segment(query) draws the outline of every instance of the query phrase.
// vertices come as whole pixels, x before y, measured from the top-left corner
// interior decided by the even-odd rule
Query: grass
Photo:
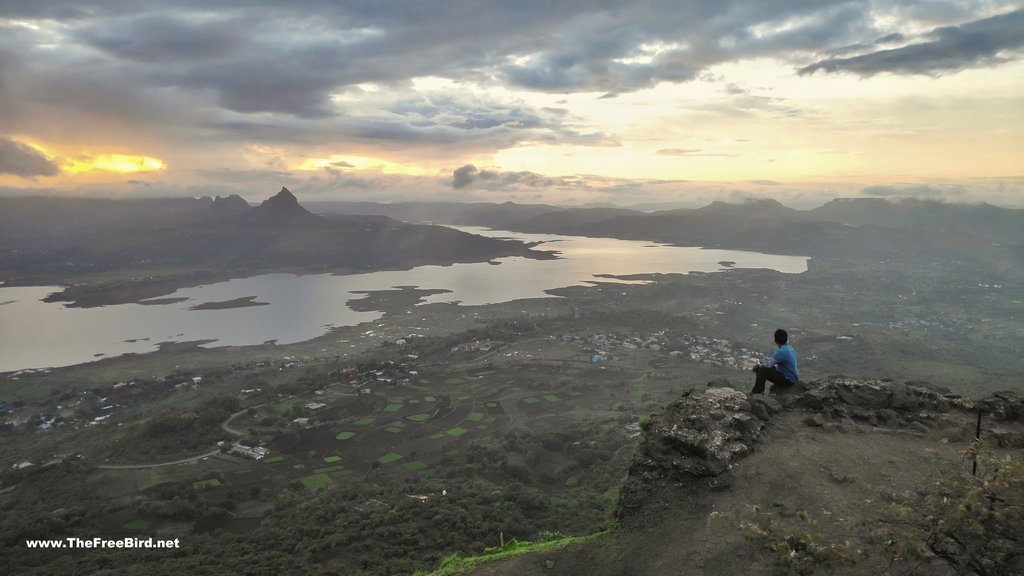
[[[580,544],[610,534],[610,529],[585,536],[569,537],[556,532],[548,535],[547,539],[535,543],[524,541],[512,540],[499,547],[486,548],[484,554],[477,556],[463,557],[456,554],[449,555],[443,559],[439,568],[431,572],[416,571],[412,576],[457,576],[471,571],[483,564],[520,555],[537,553],[559,549],[569,545]]]
[[[298,399],[294,398],[289,398],[281,401],[274,405],[274,410],[277,412],[282,414],[290,411],[299,401]]]
[[[327,474],[323,473],[320,473],[302,478],[301,481],[304,486],[308,488],[319,488],[327,486],[329,482]]]
[[[404,468],[410,471],[414,471],[419,470],[426,468],[426,464],[421,461],[412,461],[414,462],[409,462],[403,465]]]
[[[442,433],[435,433],[428,437],[431,439],[435,440],[439,439],[444,438],[445,435]]]
[[[354,424],[361,426],[367,426],[373,423],[376,420],[372,417],[365,417],[355,421]]]
[[[356,432],[344,431],[336,435],[336,440],[347,440],[352,438],[356,436]]]
[[[538,398],[534,397],[527,397],[523,399],[523,402],[527,404],[535,404],[541,401]]]
[[[285,457],[280,455],[276,455],[278,456],[273,456],[262,460],[263,462],[268,464],[270,463],[274,463],[282,461],[286,458]]]
[[[335,472],[346,469],[343,465],[337,465],[333,466],[318,468],[313,471],[317,474],[323,474]]]
[[[437,399],[433,396],[426,396],[424,399],[424,401],[429,402],[435,402],[436,400]]]
[[[403,456],[396,453],[388,453],[378,458],[378,462],[382,464],[387,464],[399,460],[403,458]]]
[[[560,402],[561,400],[560,398],[554,395],[544,395],[543,398],[549,402],[555,403],[556,402]]]
[[[332,455],[330,456],[322,458],[324,462],[329,463],[333,463],[338,462],[342,460],[342,457],[336,455]]]
[[[134,520],[124,525],[123,528],[131,530],[144,530],[149,528],[153,523],[152,521],[144,520]]]
[[[430,418],[430,414],[424,413],[419,413],[414,415],[409,416],[405,417],[409,420],[416,422],[422,422]]]
[[[458,437],[470,431],[459,427],[454,428],[450,429],[446,432],[449,436]]]
[[[401,409],[403,405],[401,404],[388,404],[384,409],[385,412],[395,412],[401,410]]]
[[[396,426],[390,426],[386,428],[383,429],[386,431],[392,433],[399,433],[403,431],[404,430],[400,427]]]
[[[345,469],[329,473],[331,477],[342,477],[350,475],[354,473],[354,471],[349,469]]]
[[[214,487],[217,487],[221,485],[220,479],[213,478],[211,479],[193,482],[193,488],[197,490]]]
[[[477,422],[481,421],[484,417],[484,413],[477,412],[473,412],[467,416],[468,421]]]

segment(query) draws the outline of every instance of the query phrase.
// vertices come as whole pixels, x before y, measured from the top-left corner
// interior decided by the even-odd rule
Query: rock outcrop
[[[725,489],[729,484],[726,473],[734,462],[751,452],[775,415],[784,410],[806,412],[805,424],[829,430],[845,431],[854,426],[880,426],[903,429],[909,433],[921,435],[954,419],[942,417],[956,414],[961,440],[970,440],[975,431],[963,428],[963,412],[980,410],[988,422],[983,433],[1005,447],[1024,446],[1024,436],[1001,428],[998,423],[1024,420],[1024,397],[1014,392],[997,393],[978,401],[938,391],[924,384],[855,379],[838,376],[831,376],[770,395],[747,395],[720,381],[710,382],[708,387],[689,391],[667,407],[663,414],[653,416],[645,428],[644,438],[636,452],[620,497],[620,514],[627,515],[644,507],[653,494],[668,486]]]

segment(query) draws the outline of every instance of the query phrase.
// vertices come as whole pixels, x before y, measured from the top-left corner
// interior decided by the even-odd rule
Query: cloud
[[[802,76],[820,71],[827,72],[849,72],[863,76],[869,76],[884,72],[903,74],[938,74],[957,71],[976,66],[998,63],[1007,59],[1010,53],[1019,53],[1024,47],[1024,9],[959,25],[936,28],[928,36],[929,40],[898,48],[875,51],[847,58],[833,58],[819,61],[797,70]]]
[[[551,188],[555,187],[570,188],[578,188],[587,187],[586,178],[576,177],[550,177],[527,171],[507,172],[509,171],[482,170],[471,164],[467,164],[453,170],[451,184],[453,189],[462,189],[470,187],[484,187],[492,189],[504,190],[518,188]]]
[[[0,174],[10,174],[25,178],[32,178],[40,176],[54,176],[60,173],[59,167],[42,153],[32,147],[17,141],[0,136]]]

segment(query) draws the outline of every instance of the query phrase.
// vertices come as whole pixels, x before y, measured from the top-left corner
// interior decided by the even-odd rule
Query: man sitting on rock
[[[780,387],[788,387],[797,383],[799,379],[797,367],[797,357],[795,351],[788,343],[788,333],[782,329],[777,329],[774,334],[774,340],[777,345],[778,349],[771,358],[759,362],[751,368],[756,372],[755,386],[750,394],[763,394],[765,389],[765,382],[769,381]]]

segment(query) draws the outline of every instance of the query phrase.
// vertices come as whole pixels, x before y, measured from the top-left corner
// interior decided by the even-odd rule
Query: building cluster
[[[751,362],[760,358],[759,354],[748,349],[736,346],[728,340],[697,335],[683,335],[667,336],[664,330],[652,334],[642,335],[596,334],[589,337],[582,337],[574,335],[564,335],[559,338],[563,341],[576,344],[591,349],[594,358],[604,358],[614,354],[610,351],[635,350],[643,349],[658,352],[666,352],[672,357],[685,356],[699,362],[734,368],[744,368]]]

